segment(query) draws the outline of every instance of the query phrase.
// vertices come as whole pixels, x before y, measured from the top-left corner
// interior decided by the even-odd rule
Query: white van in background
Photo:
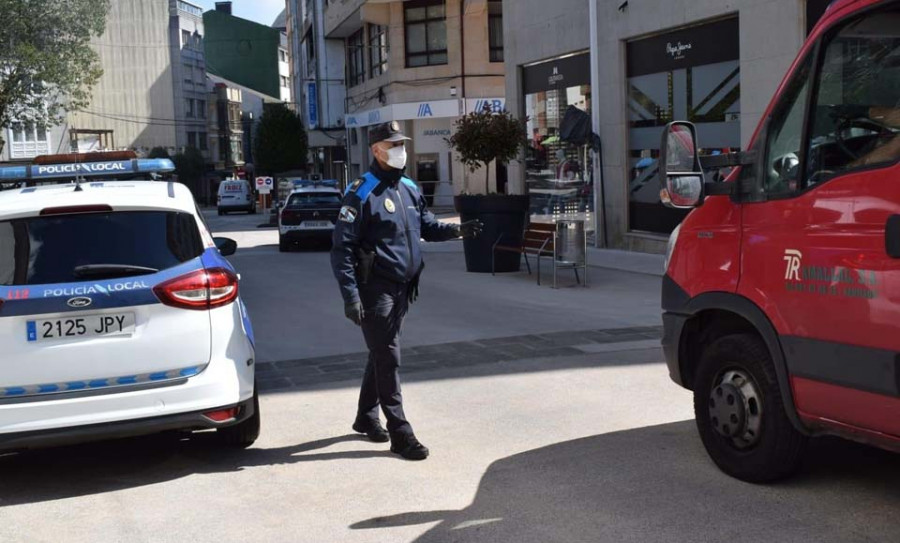
[[[251,186],[249,181],[241,179],[226,179],[220,183],[218,191],[217,206],[219,215],[223,215],[229,212],[236,211],[243,211],[252,214],[256,214],[256,200]]]

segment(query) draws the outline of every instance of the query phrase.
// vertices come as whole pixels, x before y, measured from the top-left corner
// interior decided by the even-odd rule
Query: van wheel
[[[279,251],[282,252],[289,252],[291,249],[291,244],[286,240],[283,237],[279,237]]]
[[[696,422],[701,439],[710,457],[722,471],[736,478],[753,483],[765,483],[788,477],[798,468],[808,439],[797,431],[787,417],[773,363],[767,347],[759,337],[752,334],[736,334],[719,338],[704,349],[694,385],[694,406]]]
[[[219,211],[218,209],[218,215],[221,216],[222,216],[226,213],[220,209]]]
[[[252,416],[244,421],[235,425],[217,429],[216,436],[223,445],[231,447],[244,448],[251,446],[258,438],[260,431],[260,414],[258,394],[258,389],[254,382],[254,387],[253,402],[254,412]]]

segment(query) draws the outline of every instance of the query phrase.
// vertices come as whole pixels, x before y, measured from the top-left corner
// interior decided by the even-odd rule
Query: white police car
[[[295,187],[286,199],[278,214],[279,236],[279,249],[283,252],[289,251],[292,247],[304,241],[330,241],[341,208],[342,194],[336,187],[337,182],[332,180],[301,181],[294,183]]]
[[[255,382],[253,329],[239,294],[238,275],[225,257],[237,249],[233,240],[213,239],[187,188],[177,183],[150,181],[96,181],[88,179],[79,184],[51,185],[0,191],[0,342],[4,349],[0,366],[0,451],[4,451],[177,430],[215,429],[223,444],[248,447],[258,437],[260,420]],[[66,176],[32,166],[0,168],[0,179],[19,177],[40,179]],[[121,163],[131,171],[139,173],[171,169],[171,161],[134,160]],[[102,170],[79,170],[86,177]]]

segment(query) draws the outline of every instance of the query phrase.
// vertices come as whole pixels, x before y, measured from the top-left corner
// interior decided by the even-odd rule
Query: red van
[[[672,380],[694,392],[695,417],[700,436],[712,460],[727,474],[754,483],[788,477],[799,464],[808,437],[833,434],[900,452],[900,0],[839,0],[833,3],[808,39],[772,101],[746,152],[701,160],[692,124],[670,123],[662,138],[660,165],[663,202],[675,208],[695,208],[670,238],[663,288],[664,349]],[[724,183],[705,183],[702,171],[710,166],[738,166]]]

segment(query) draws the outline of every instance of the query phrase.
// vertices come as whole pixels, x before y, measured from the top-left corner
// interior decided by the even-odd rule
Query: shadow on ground
[[[0,507],[49,501],[98,494],[166,482],[195,474],[236,472],[248,467],[291,464],[317,461],[350,460],[381,457],[402,460],[381,447],[368,450],[325,452],[320,451],[338,443],[353,441],[367,441],[364,437],[355,434],[325,439],[288,447],[265,449],[255,448],[240,450],[224,448],[217,443],[214,433],[198,433],[193,435],[169,434],[33,451],[0,457]]]
[[[808,454],[803,469],[794,479],[774,486],[754,486],[722,475],[708,460],[690,421],[590,437],[534,450],[494,462],[483,477],[473,503],[461,511],[416,511],[394,516],[368,519],[352,525],[351,529],[368,530],[441,522],[418,539],[416,543],[484,542],[505,543],[543,542],[700,541],[808,541],[812,542],[897,541],[900,534],[900,456],[839,440],[825,439],[815,442]]]

